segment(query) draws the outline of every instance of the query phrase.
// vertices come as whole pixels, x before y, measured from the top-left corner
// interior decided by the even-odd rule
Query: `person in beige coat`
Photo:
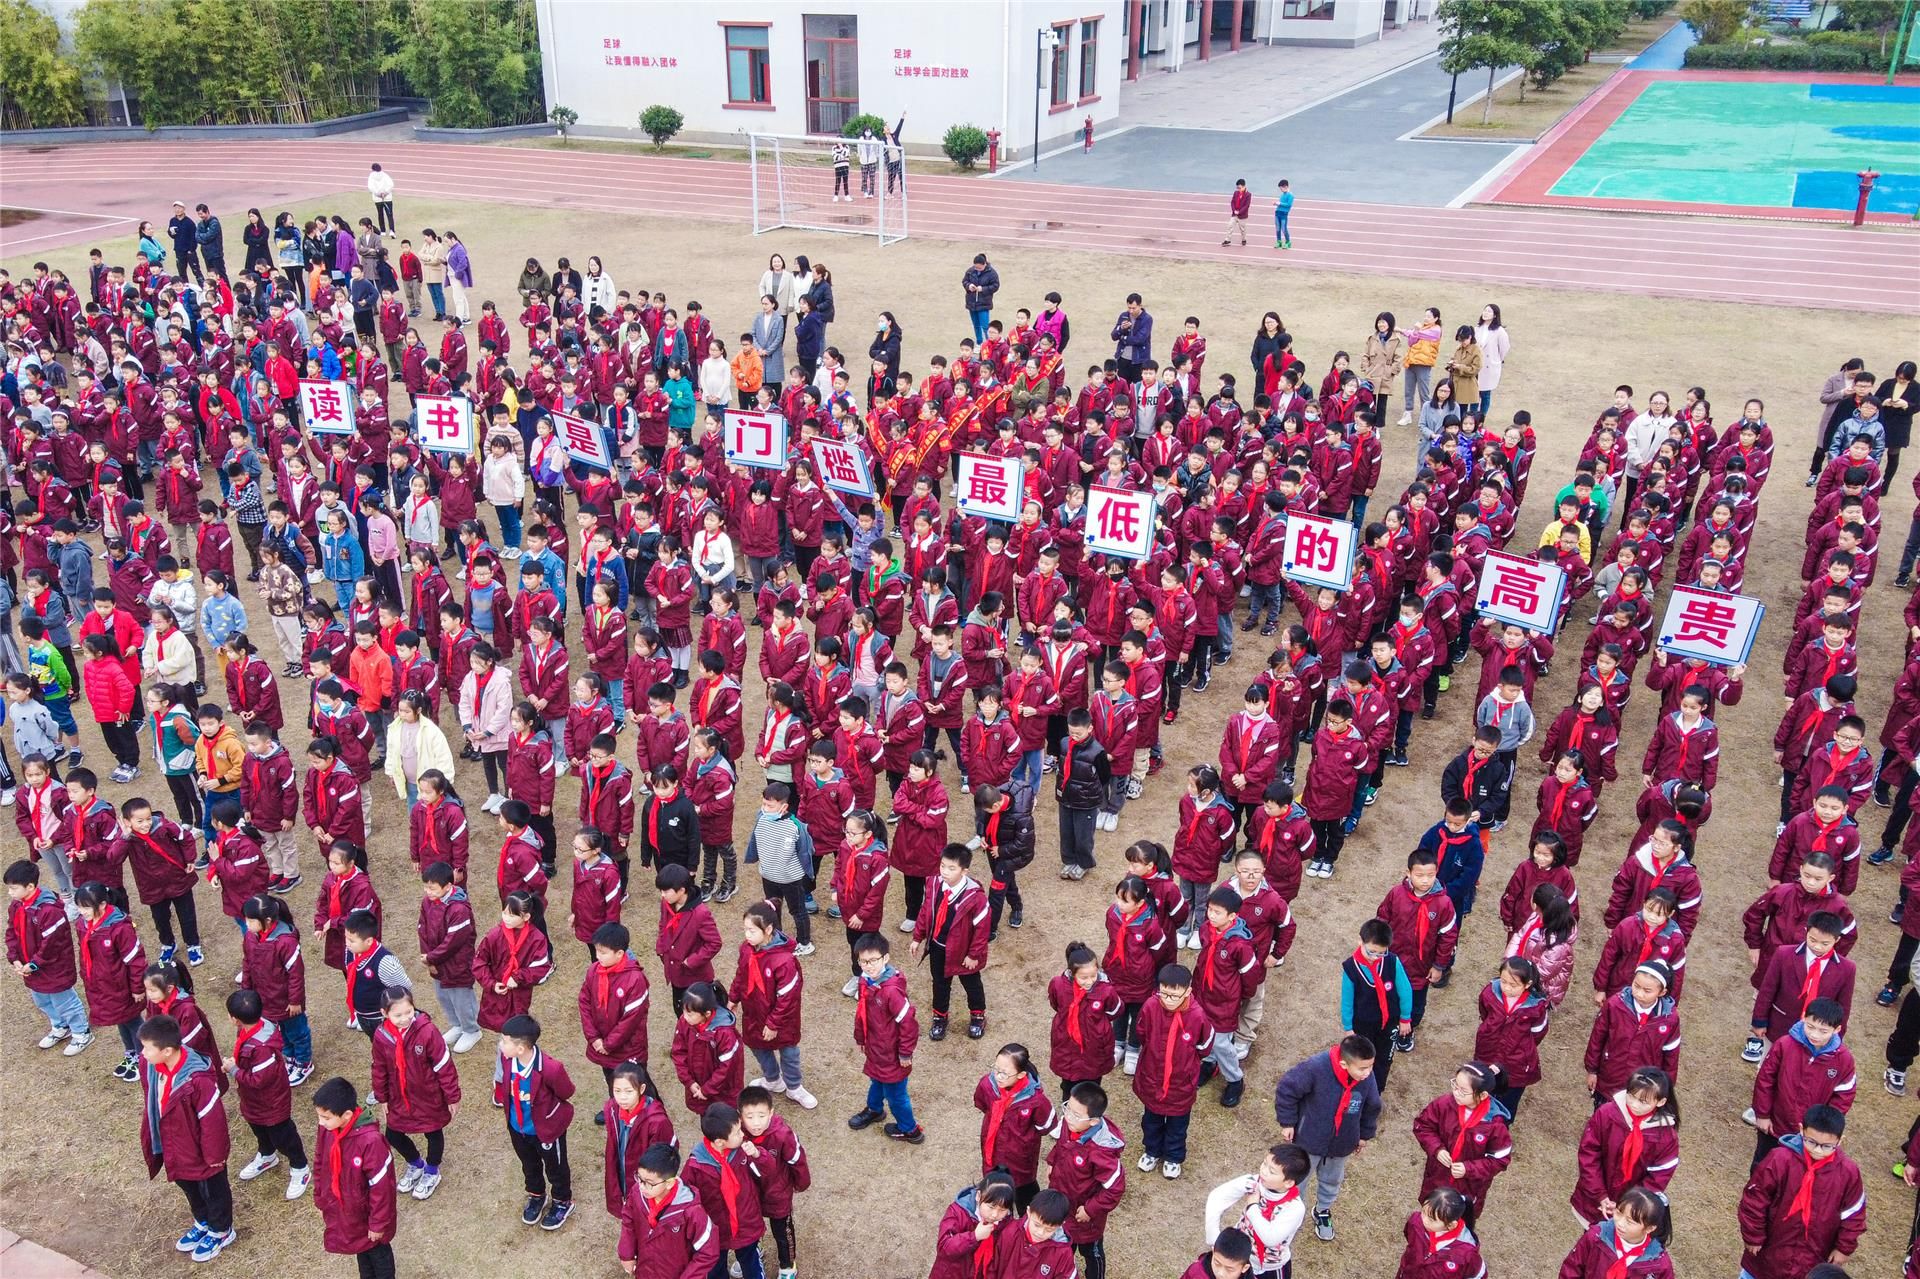
[[[423,231],[423,240],[419,255],[424,279],[433,305],[435,321],[444,322],[446,317],[446,304],[445,293],[447,246],[430,227]]]
[[[457,713],[467,742],[481,754],[489,794],[482,806],[484,812],[494,813],[503,801],[504,774],[510,735],[510,721],[513,698],[512,679],[508,672],[499,670],[491,647],[483,642],[470,656],[471,668],[462,681],[457,701]]]
[[[1456,347],[1446,366],[1446,370],[1453,383],[1455,403],[1477,411],[1479,406],[1478,380],[1483,366],[1483,355],[1477,343],[1474,326],[1462,325],[1455,330]]]
[[[451,783],[455,774],[455,757],[440,726],[425,714],[425,697],[416,690],[410,690],[399,697],[386,737],[384,771],[393,782],[397,794],[411,807],[418,799],[417,783],[421,773],[437,768]]]
[[[1375,402],[1377,424],[1383,427],[1388,421],[1388,401],[1404,367],[1406,345],[1397,328],[1394,314],[1382,311],[1376,318],[1374,331],[1367,340],[1362,357],[1360,375],[1371,384]],[[1417,410],[1419,405],[1408,406]]]

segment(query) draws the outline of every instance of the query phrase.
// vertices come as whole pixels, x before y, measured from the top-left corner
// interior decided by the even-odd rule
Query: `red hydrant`
[[[1856,227],[1864,224],[1870,194],[1876,181],[1880,175],[1877,171],[1865,170],[1858,172],[1859,183],[1856,207],[1853,216],[1852,225]]]
[[[1083,134],[1084,152],[1089,153],[1093,150],[1094,142],[1094,123],[1090,114],[1085,117],[1083,127]]]
[[[989,172],[997,172],[999,153],[999,144],[1001,136],[999,130],[988,130],[987,137],[989,145],[988,150]]]

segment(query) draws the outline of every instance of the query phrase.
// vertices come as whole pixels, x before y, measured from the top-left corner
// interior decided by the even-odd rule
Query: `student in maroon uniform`
[[[1757,1073],[1747,1118],[1757,1130],[1754,1167],[1794,1129],[1797,1119],[1812,1105],[1829,1105],[1841,1113],[1848,1113],[1857,1099],[1857,1077],[1854,1060],[1840,1033],[1848,1014],[1837,1001],[1823,997],[1812,1000],[1791,1030],[1773,1041]]]
[[[407,1164],[398,1174],[395,1192],[410,1193],[417,1201],[429,1198],[440,1183],[445,1131],[455,1117],[461,1098],[460,1083],[447,1042],[429,1016],[415,1008],[411,991],[391,987],[383,993],[384,1020],[372,1036],[372,1096],[385,1106],[386,1141]],[[413,1139],[424,1135],[424,1155]]]
[[[989,1173],[978,1184],[962,1189],[946,1210],[937,1227],[935,1257],[927,1279],[974,1279],[994,1273],[994,1261],[999,1228],[1015,1214],[1015,1191],[1010,1178],[1004,1173]]]
[[[318,1086],[313,1099],[318,1127],[315,1156],[318,1173],[314,1194],[324,1222],[324,1247],[327,1252],[355,1257],[361,1279],[392,1279],[396,1272],[392,1242],[396,1229],[398,1189],[391,1158],[372,1109],[362,1107],[352,1083],[337,1076]]]
[[[924,953],[929,955],[933,990],[933,1013],[928,1037],[936,1042],[946,1037],[952,984],[957,977],[965,992],[969,1006],[968,1038],[979,1039],[985,1034],[986,998],[981,974],[988,963],[989,906],[987,892],[970,874],[973,852],[966,845],[950,844],[941,853],[938,879],[921,904],[920,914],[913,922],[913,939],[909,949],[916,960]]]
[[[1394,1279],[1485,1279],[1487,1270],[1479,1250],[1478,1241],[1469,1224],[1472,1206],[1464,1194],[1448,1186],[1431,1191],[1423,1200],[1419,1210],[1409,1216],[1405,1226],[1406,1245]]]
[[[1675,1271],[1667,1247],[1670,1231],[1666,1200],[1655,1192],[1637,1186],[1624,1192],[1614,1205],[1611,1216],[1594,1224],[1583,1234],[1560,1267],[1559,1279],[1674,1279]]]
[[[793,1227],[793,1196],[810,1188],[811,1174],[806,1152],[789,1124],[773,1112],[773,1095],[764,1088],[751,1086],[743,1090],[739,1107],[745,1142],[742,1148],[750,1160],[760,1188],[762,1211],[775,1242],[781,1279],[794,1279],[797,1242]]]
[[[661,1142],[646,1149],[639,1157],[622,1211],[618,1254],[626,1274],[652,1279],[695,1279],[721,1264],[721,1238],[693,1190],[678,1178],[683,1163],[674,1146]]]
[[[79,958],[89,1020],[93,1027],[114,1027],[126,1052],[112,1073],[127,1083],[138,1081],[138,1031],[145,994],[143,978],[147,961],[137,932],[126,914],[124,893],[105,885],[88,883],[74,892]]]
[[[50,1029],[37,1045],[44,1051],[66,1040],[65,1055],[73,1057],[92,1043],[92,1026],[79,993],[73,937],[64,906],[55,891],[40,887],[38,868],[28,860],[17,860],[3,872],[8,901],[6,948],[8,961],[23,980],[36,1007],[49,1019]],[[106,885],[119,892],[118,885]]]
[[[602,1106],[597,1123],[607,1129],[604,1174],[605,1206],[616,1220],[621,1218],[625,1204],[633,1192],[640,1163],[645,1152],[659,1143],[677,1149],[678,1138],[644,1064],[631,1060],[611,1069],[610,1099]]]
[[[1859,1166],[1841,1148],[1847,1116],[1830,1106],[1812,1106],[1805,1113],[1797,1133],[1786,1136],[1752,1173],[1738,1204],[1738,1220],[1743,1244],[1742,1273],[1754,1279],[1788,1279],[1807,1275],[1820,1262],[1842,1263],[1855,1252],[1866,1227],[1866,1193]]]
[[[232,1193],[227,1174],[230,1145],[227,1114],[220,1102],[217,1061],[183,1045],[180,1023],[165,1012],[155,1012],[140,1029],[144,1101],[140,1137],[149,1177],[165,1172],[167,1179],[180,1186],[193,1214],[193,1225],[174,1246],[201,1261],[209,1261],[235,1242]]]
[[[698,1198],[718,1236],[719,1248],[713,1271],[725,1274],[728,1252],[741,1269],[744,1279],[762,1279],[763,1269],[758,1243],[765,1230],[760,1179],[754,1174],[752,1157],[745,1151],[746,1139],[738,1108],[718,1099],[707,1106],[700,1120],[701,1140],[695,1144],[682,1167],[682,1177]]]
[[[859,967],[853,1028],[855,1043],[864,1050],[864,1072],[870,1081],[865,1105],[848,1120],[848,1126],[858,1132],[881,1120],[889,1109],[895,1118],[883,1127],[887,1137],[917,1145],[924,1141],[924,1131],[914,1116],[907,1089],[920,1027],[907,991],[906,979],[889,961],[890,944],[882,934],[868,933],[855,942],[855,956]]]
[[[1063,1103],[1078,1083],[1099,1081],[1121,1061],[1122,1051],[1116,1037],[1116,1019],[1124,1007],[1120,996],[1092,950],[1078,941],[1066,947],[1066,969],[1048,983],[1048,1000],[1053,1012],[1050,1040],[1049,1067],[1058,1079]]]
[[[1157,997],[1143,1005],[1137,1024],[1142,1048],[1132,1087],[1144,1106],[1142,1129],[1145,1150],[1136,1166],[1145,1173],[1159,1167],[1167,1180],[1179,1177],[1185,1160],[1187,1131],[1203,1065],[1215,1036],[1211,1019],[1192,997],[1193,975],[1185,966],[1170,963],[1161,968],[1157,978]]]
[[[647,1058],[650,988],[646,974],[630,951],[630,933],[624,925],[612,920],[599,926],[588,945],[594,960],[583,979],[577,1002],[588,1059],[601,1068],[611,1094],[618,1066],[630,1062],[644,1062]],[[604,1124],[604,1114],[595,1121]]]
[[[1126,1184],[1123,1161],[1124,1135],[1106,1116],[1109,1095],[1096,1083],[1077,1084],[1061,1107],[1059,1135],[1048,1155],[1048,1192],[1066,1198],[1065,1235],[1082,1262],[1086,1279],[1104,1279],[1106,1268],[1104,1241],[1107,1219],[1124,1195]]]
[[[258,1142],[259,1152],[239,1174],[240,1181],[248,1182],[279,1166],[283,1152],[289,1165],[289,1180],[285,1193],[286,1200],[298,1199],[310,1185],[312,1172],[298,1129],[292,1120],[290,1072],[279,1027],[263,1016],[260,995],[244,988],[230,994],[225,1005],[235,1030],[234,1054],[222,1066],[231,1077],[239,1098],[241,1114]]]
[[[715,975],[712,962],[723,946],[716,922],[693,881],[691,869],[679,864],[662,865],[655,878],[660,899],[659,918],[655,948],[670,988],[675,1015],[680,1013],[684,992],[696,983],[712,983]]]
[[[1038,1171],[1041,1138],[1059,1131],[1054,1105],[1041,1087],[1024,1044],[1005,1044],[996,1055],[992,1068],[975,1087],[972,1104],[983,1114],[980,1133],[982,1167],[984,1172],[1005,1171],[1015,1182],[1017,1206],[1029,1205],[1039,1190]]]

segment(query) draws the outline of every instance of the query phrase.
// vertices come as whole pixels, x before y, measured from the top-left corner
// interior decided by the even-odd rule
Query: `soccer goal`
[[[749,135],[754,228],[756,235],[783,227],[876,236],[881,246],[903,240],[908,236],[907,176],[902,152],[890,150],[884,139],[864,140],[755,133]],[[835,145],[847,147],[847,167],[843,174],[835,167]]]

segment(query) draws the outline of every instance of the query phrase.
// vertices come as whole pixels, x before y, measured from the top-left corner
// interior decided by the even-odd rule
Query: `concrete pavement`
[[[1401,141],[1401,137],[1445,113],[1451,79],[1429,56],[1316,103],[1310,99],[1285,118],[1245,131],[1144,125],[1098,140],[1092,155],[1076,149],[1001,173],[999,179],[1221,195],[1222,207],[1235,179],[1245,177],[1256,196],[1256,216],[1267,217],[1278,178],[1288,178],[1299,202],[1325,199],[1444,208],[1505,162],[1517,145],[1511,142]],[[1236,54],[1207,68],[1206,98],[1217,100],[1223,113],[1234,99],[1255,99],[1255,92],[1242,86],[1234,67],[1261,68],[1265,80],[1291,56],[1302,54],[1351,56],[1351,52],[1281,48]],[[1461,101],[1485,83],[1462,81]],[[1191,119],[1194,107],[1182,106],[1178,118]],[[1190,67],[1166,79],[1185,79],[1192,73]]]

